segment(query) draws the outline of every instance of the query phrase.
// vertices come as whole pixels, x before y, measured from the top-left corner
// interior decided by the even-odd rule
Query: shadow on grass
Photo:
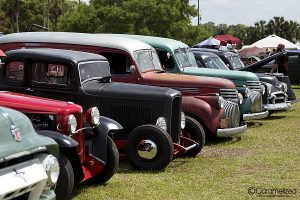
[[[223,143],[231,144],[237,142],[241,141],[241,135],[237,135],[239,136],[227,137],[223,137],[225,138],[219,137],[207,137],[205,143],[206,146],[210,146]]]
[[[255,122],[251,121],[253,122],[247,122],[247,128],[251,128],[249,127],[254,128],[255,128],[259,127],[263,125],[263,123],[259,122]]]
[[[286,118],[286,116],[274,115],[272,115],[268,117],[262,120],[276,120]],[[278,114],[279,114],[279,113],[278,112]]]

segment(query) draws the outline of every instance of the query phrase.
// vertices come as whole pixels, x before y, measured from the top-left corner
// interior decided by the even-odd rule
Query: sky
[[[229,25],[244,24],[248,26],[254,26],[254,23],[261,20],[265,20],[267,22],[275,16],[282,16],[286,20],[292,20],[300,23],[300,0],[199,0],[200,5],[200,9],[201,19],[200,23],[212,22],[216,24],[225,24]],[[197,8],[198,0],[190,0],[190,4],[195,4]],[[198,17],[192,19],[193,25],[197,24]]]
[[[200,9],[201,19],[200,23],[212,22],[216,24],[225,24],[229,25],[244,24],[248,26],[254,26],[254,23],[261,20],[265,20],[267,22],[275,16],[284,17],[285,20],[292,20],[300,23],[300,0],[199,0],[200,5]],[[196,17],[192,19],[192,24],[196,26],[198,18]],[[195,4],[197,8],[198,0],[190,0],[190,4]],[[90,0],[80,0],[84,2],[88,2]]]

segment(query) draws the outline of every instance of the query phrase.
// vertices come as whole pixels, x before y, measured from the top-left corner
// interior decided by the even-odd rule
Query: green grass
[[[296,194],[290,195],[284,198],[276,196],[275,199],[300,199],[300,103],[295,103],[289,111],[285,112],[276,113],[264,120],[257,120],[249,122],[247,131],[240,136],[228,139],[224,139],[213,142],[207,143],[202,152],[195,158],[182,158],[173,160],[169,166],[164,170],[159,172],[142,172],[133,170],[130,165],[124,162],[120,163],[118,172],[105,185],[95,185],[83,184],[76,187],[75,192],[74,199],[126,199],[130,200],[137,199],[168,199],[172,200],[179,199],[186,200],[197,199],[248,199],[259,198],[256,194],[252,195],[248,194],[248,188],[251,187],[265,189],[279,188],[296,189]],[[300,100],[300,89],[297,85],[294,90]]]

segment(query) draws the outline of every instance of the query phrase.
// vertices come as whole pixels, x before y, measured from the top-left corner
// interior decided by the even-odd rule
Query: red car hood
[[[227,79],[210,77],[196,76],[179,74],[165,73],[149,72],[145,72],[147,73],[143,73],[143,79],[149,83],[147,84],[158,86],[170,87],[175,88],[196,88],[200,89],[200,92],[205,93],[219,93],[219,89],[223,88],[226,89],[235,89],[235,84],[231,81]]]
[[[66,112],[71,113],[82,112],[82,107],[76,104],[69,102],[62,101],[49,99],[38,97],[21,94],[3,91],[1,91],[0,94],[0,106],[8,107],[14,109],[18,110],[22,112],[35,113],[44,113],[53,114],[61,112]]]

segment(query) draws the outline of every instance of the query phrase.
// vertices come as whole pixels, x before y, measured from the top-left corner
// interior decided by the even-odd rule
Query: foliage
[[[0,32],[6,33],[28,31],[29,26],[34,23],[47,27],[54,31],[90,32],[123,33],[149,35],[165,37],[180,40],[190,45],[197,43],[221,32],[222,30],[241,39],[244,44],[250,44],[271,34],[275,34],[293,42],[300,40],[300,26],[298,22],[292,21],[287,21],[282,17],[276,16],[268,22],[261,20],[257,22],[252,26],[247,26],[240,24],[236,25],[216,24],[212,22],[198,25],[192,25],[191,18],[197,15],[197,10],[194,5],[190,5],[188,0],[91,0],[88,5],[79,0],[0,0]]]

